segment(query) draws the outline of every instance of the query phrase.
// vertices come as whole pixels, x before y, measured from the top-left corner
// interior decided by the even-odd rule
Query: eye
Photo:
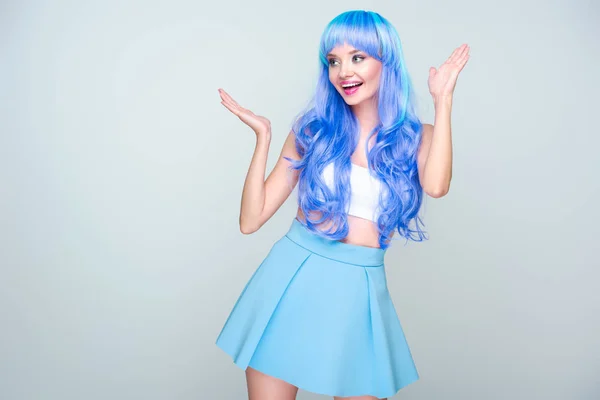
[[[329,59],[329,65],[332,66],[333,66],[336,61],[337,63],[337,60],[333,59]]]
[[[356,55],[352,58],[355,60],[358,59],[360,61],[364,60],[365,58],[364,56],[360,55]]]

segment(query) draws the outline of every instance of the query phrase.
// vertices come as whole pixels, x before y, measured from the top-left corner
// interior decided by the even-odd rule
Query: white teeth
[[[342,87],[347,88],[357,86],[361,84],[361,82],[356,82],[354,83],[349,84],[345,85],[342,85]]]

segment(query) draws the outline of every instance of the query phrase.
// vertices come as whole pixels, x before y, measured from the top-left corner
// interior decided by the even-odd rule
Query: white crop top
[[[378,216],[379,194],[382,189],[382,183],[377,177],[372,176],[369,169],[351,163],[350,185],[351,183],[350,200],[348,214],[369,220],[376,221]],[[328,187],[333,191],[334,173],[334,167],[333,163],[329,163],[325,168],[322,175],[325,182]]]

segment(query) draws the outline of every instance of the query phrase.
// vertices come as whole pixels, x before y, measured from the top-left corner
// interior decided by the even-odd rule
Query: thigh
[[[250,367],[247,367],[246,372],[246,377],[248,390],[249,400],[295,400],[298,390],[296,386],[277,378],[272,377]]]
[[[334,400],[387,400],[386,398],[380,399],[377,398],[372,396],[355,396],[351,397],[334,397]]]

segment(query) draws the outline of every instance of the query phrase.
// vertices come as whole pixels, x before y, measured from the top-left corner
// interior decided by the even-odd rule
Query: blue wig
[[[302,159],[296,160],[286,158],[299,173],[298,203],[305,216],[307,228],[318,235],[334,240],[344,239],[348,233],[347,211],[349,206],[351,157],[357,147],[360,131],[358,121],[348,105],[329,80],[329,65],[326,55],[335,47],[345,43],[368,54],[383,63],[378,93],[379,124],[370,133],[367,142],[376,134],[375,144],[365,149],[370,172],[382,181],[382,192],[379,198],[379,212],[377,220],[380,247],[384,249],[388,247],[395,228],[404,238],[419,241],[423,240],[426,236],[419,225],[421,221],[418,215],[423,197],[423,191],[419,181],[417,165],[417,152],[421,139],[422,125],[416,114],[411,82],[405,66],[399,35],[393,26],[379,14],[369,11],[349,11],[339,15],[328,24],[321,37],[319,53],[320,59],[320,73],[315,94],[309,106],[297,117],[292,128],[296,137],[296,148]],[[333,191],[328,188],[321,174],[326,165],[334,162],[335,180]],[[332,222],[328,230],[316,226],[326,221]],[[316,210],[321,216],[313,219],[311,215]],[[412,221],[415,225],[414,230],[408,226]]]

